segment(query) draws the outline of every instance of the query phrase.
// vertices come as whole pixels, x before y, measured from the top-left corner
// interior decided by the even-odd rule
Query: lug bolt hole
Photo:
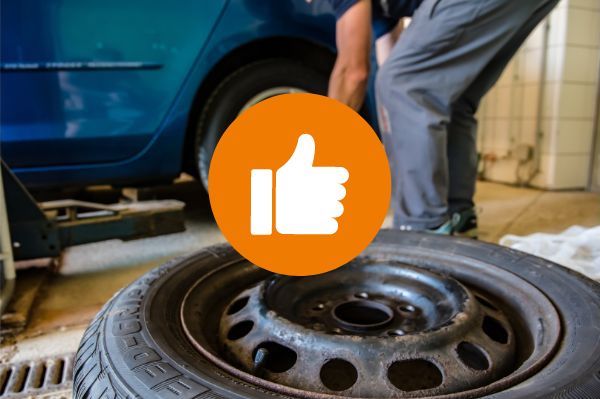
[[[398,310],[402,313],[406,313],[411,314],[416,312],[416,308],[412,305],[406,304],[402,305],[400,305],[398,306]]]
[[[314,311],[318,312],[324,310],[325,306],[323,303],[320,303],[316,305],[311,309]]]

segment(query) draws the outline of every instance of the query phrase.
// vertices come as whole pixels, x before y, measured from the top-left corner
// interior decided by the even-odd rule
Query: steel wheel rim
[[[260,102],[272,97],[284,94],[305,93],[307,92],[302,89],[296,87],[288,86],[278,86],[271,88],[267,89],[260,92],[255,95],[246,102],[239,112],[240,114],[252,106],[257,104]]]
[[[555,308],[543,293],[529,283],[509,272],[475,260],[458,256],[449,260],[447,254],[432,252],[430,256],[425,257],[408,249],[399,252],[368,249],[364,254],[370,262],[381,264],[393,262],[400,264],[404,263],[419,268],[424,268],[434,273],[442,271],[467,287],[472,298],[477,299],[477,304],[486,315],[501,319],[497,311],[489,306],[504,310],[511,318],[510,325],[515,331],[514,339],[518,346],[531,348],[522,351],[517,365],[506,374],[484,385],[449,393],[432,388],[408,391],[400,390],[394,385],[396,397],[436,397],[453,398],[489,394],[513,386],[535,373],[552,357],[560,336],[560,320]],[[242,261],[221,267],[197,282],[186,294],[181,310],[182,325],[189,340],[202,355],[230,374],[250,383],[284,394],[313,398],[356,397],[374,397],[378,396],[356,394],[351,387],[346,390],[318,389],[308,386],[287,386],[269,372],[252,372],[238,364],[233,364],[219,346],[219,342],[205,334],[223,335],[218,326],[228,309],[242,291],[263,280],[272,278],[271,274]],[[230,287],[221,299],[217,307],[214,300],[209,307],[202,309],[202,303],[209,299],[201,294],[208,285],[216,285]],[[545,331],[542,342],[535,342],[540,328],[536,323],[542,323]],[[481,280],[494,280],[494,286],[481,292],[486,285]],[[448,371],[444,366],[437,365],[446,381]],[[257,356],[256,347],[247,349],[251,356]],[[433,359],[420,354],[414,358],[429,360],[435,363]],[[264,337],[264,342],[278,341],[272,337]],[[401,341],[408,336],[392,337],[392,340]],[[511,298],[502,298],[502,292],[511,293]],[[314,364],[316,369],[322,368],[325,364]],[[389,376],[387,380],[381,379],[385,384],[390,385]],[[281,340],[275,343],[290,344]],[[257,305],[249,302],[250,308]],[[391,365],[385,364],[388,370]]]

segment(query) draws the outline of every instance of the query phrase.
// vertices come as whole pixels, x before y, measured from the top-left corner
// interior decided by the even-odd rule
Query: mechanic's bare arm
[[[360,0],[346,11],[337,22],[336,29],[336,40],[338,55],[329,82],[329,96],[342,102],[356,110],[360,109],[363,103],[367,86],[370,62],[371,28],[371,5],[370,0]]]

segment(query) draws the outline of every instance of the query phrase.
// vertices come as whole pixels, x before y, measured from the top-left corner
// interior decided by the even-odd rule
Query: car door
[[[135,0],[126,1],[110,0],[2,0],[1,76],[2,96],[0,120],[1,124],[2,157],[12,168],[45,167],[59,165],[88,164],[120,161],[135,156],[150,142],[172,104],[226,4],[226,0],[197,1]]]

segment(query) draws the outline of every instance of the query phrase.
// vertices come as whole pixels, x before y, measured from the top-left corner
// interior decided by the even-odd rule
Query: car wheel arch
[[[232,73],[248,64],[272,58],[281,58],[301,61],[311,67],[328,73],[333,67],[335,60],[335,51],[325,46],[303,38],[281,37],[273,37],[259,39],[243,44],[229,52],[213,65],[198,86],[189,111],[186,125],[185,138],[182,149],[183,171],[195,175],[194,152],[194,144],[197,123],[211,93]]]

